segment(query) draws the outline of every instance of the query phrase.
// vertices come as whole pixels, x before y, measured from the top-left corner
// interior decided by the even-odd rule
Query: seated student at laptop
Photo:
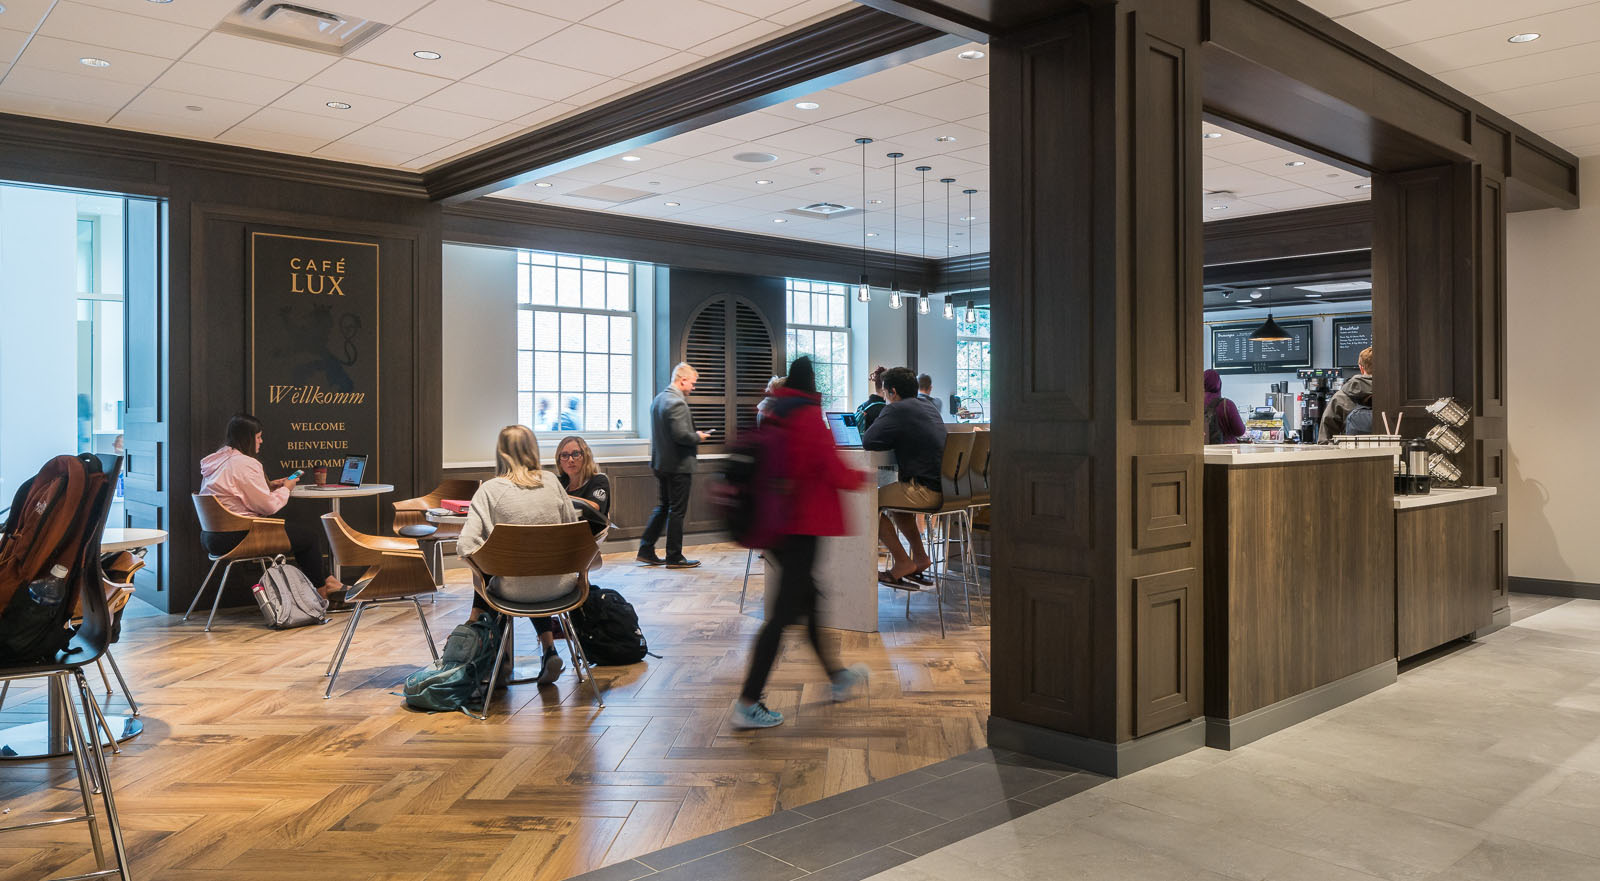
[[[202,483],[198,494],[214,496],[223,508],[240,517],[273,517],[284,507],[298,481],[292,477],[267,481],[258,455],[263,436],[263,425],[250,414],[238,413],[228,422],[224,445],[201,461]],[[344,588],[334,576],[325,573],[321,549],[322,524],[288,521],[284,524],[298,567],[325,597]],[[209,555],[222,555],[236,547],[248,532],[201,532],[201,543]]]
[[[894,450],[900,481],[879,488],[879,507],[907,510],[936,510],[943,504],[941,475],[946,429],[937,412],[917,398],[917,379],[909,368],[897,367],[886,372],[883,376],[887,405],[861,438],[866,450]],[[880,516],[879,537],[893,559],[890,571],[881,578],[886,583],[903,583],[906,578],[924,580],[923,573],[931,564],[912,515],[904,512]],[[896,525],[909,543],[909,554],[896,535]]]

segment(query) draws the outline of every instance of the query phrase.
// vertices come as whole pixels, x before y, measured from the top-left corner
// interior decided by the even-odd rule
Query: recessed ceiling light
[[[951,245],[947,245],[947,249],[953,250],[957,248],[957,246],[953,244],[949,244]]]
[[[620,157],[622,161],[629,162],[636,162],[641,160],[641,157],[633,155],[625,155]]]
[[[1284,163],[1288,167],[1300,167],[1306,165],[1305,161],[1295,160]]]
[[[732,158],[737,161],[753,163],[764,163],[776,161],[778,157],[773,154],[761,152],[742,152],[733,154]]]
[[[92,57],[83,57],[79,59],[81,65],[96,68],[105,68],[110,66],[110,62],[103,59]]]
[[[872,232],[868,232],[866,235],[869,237],[878,237],[880,233]]]
[[[958,58],[964,60],[979,60],[986,57],[986,53],[980,50],[973,49],[964,51],[958,54]]]
[[[539,181],[541,182],[535,182],[534,186],[541,188],[549,188],[553,186],[550,182]]]
[[[1249,295],[1251,299],[1260,299],[1262,296],[1262,292],[1258,291],[1254,291]]]
[[[1369,291],[1373,288],[1370,280],[1359,280],[1355,281],[1323,283],[1295,287],[1299,290],[1313,292],[1318,294],[1360,291]]]
[[[199,105],[186,105],[185,109],[188,111],[197,112],[201,111],[205,108]],[[155,0],[151,1],[155,3]]]
[[[413,52],[414,57],[423,60],[439,60],[443,56],[438,52],[426,50],[419,50]]]
[[[1540,38],[1541,34],[1537,33],[1519,33],[1508,38],[1508,42],[1517,44],[1531,42]]]
[[[1215,211],[1220,211],[1227,210],[1229,206],[1223,205],[1215,205],[1210,207],[1210,210]]]
[[[148,0],[148,2],[156,3],[160,4],[164,4],[172,2],[172,0]]]
[[[1372,184],[1368,183],[1363,183],[1355,186],[1356,189],[1370,189]]]
[[[1306,293],[1304,296],[1308,298],[1320,298],[1322,295],[1318,293]]]
[[[758,185],[770,185],[773,181],[766,179],[759,179],[754,182]]]
[[[774,218],[773,221],[775,223],[787,223],[786,219],[782,218]]]
[[[1218,139],[1222,137],[1221,133],[1215,132],[1207,132],[1203,134],[1203,139]]]
[[[341,110],[348,110],[352,108],[351,104],[345,102],[335,101],[326,102],[326,106],[332,109]]]
[[[882,205],[882,199],[870,199],[867,204],[874,205]]]
[[[964,216],[958,219],[962,221],[971,221],[976,220],[976,216]]]
[[[947,135],[941,135],[936,137],[936,142],[952,142],[956,141],[956,137]]]
[[[667,201],[662,204],[668,207],[679,207],[682,203],[675,201]]]
[[[798,102],[793,106],[797,109],[809,111],[818,109],[820,108],[820,104],[816,102],[806,101]]]

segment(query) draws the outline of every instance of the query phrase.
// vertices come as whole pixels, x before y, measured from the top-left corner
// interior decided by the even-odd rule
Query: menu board
[[[1284,372],[1311,366],[1312,360],[1312,325],[1310,321],[1293,321],[1285,320],[1276,322],[1291,338],[1281,341],[1251,341],[1250,337],[1262,324],[1258,321],[1236,324],[1211,326],[1211,367],[1223,373],[1247,373]]]
[[[1332,333],[1334,352],[1333,366],[1341,368],[1356,368],[1360,351],[1371,346],[1373,341],[1372,326],[1372,315],[1364,315],[1332,319]]]

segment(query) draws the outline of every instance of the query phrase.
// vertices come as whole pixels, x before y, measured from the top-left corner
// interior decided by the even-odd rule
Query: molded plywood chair
[[[419,600],[421,596],[434,594],[437,586],[416,541],[410,538],[373,536],[354,531],[337,513],[321,515],[336,567],[366,567],[365,572],[356,580],[354,589],[346,593],[346,600],[355,604],[350,619],[325,673],[329,680],[324,697],[329,699],[363,612],[372,605],[408,601],[414,604],[431,655],[436,662],[439,655]]]
[[[963,549],[963,568],[970,564],[974,581],[981,584],[979,558],[989,559],[989,554],[979,554],[975,540],[981,514],[986,525],[991,498],[989,472],[991,456],[991,433],[987,430],[973,432],[974,441],[970,459],[971,463],[968,484],[970,495],[968,502],[969,515],[968,524],[968,538],[973,541]]]
[[[882,508],[886,512],[908,513],[925,517],[924,542],[933,561],[935,583],[933,588],[939,612],[942,638],[945,634],[942,600],[942,582],[949,579],[948,558],[948,545],[953,542],[967,547],[968,506],[971,496],[970,487],[967,483],[974,440],[974,432],[947,433],[941,469],[943,503],[940,508],[929,510]],[[953,538],[948,534],[951,520],[956,524],[957,536]],[[910,593],[915,591],[907,590],[906,614],[909,619]],[[967,589],[965,568],[963,574],[963,588]],[[970,598],[968,598],[968,616],[970,624]]]
[[[256,562],[265,571],[276,556],[292,554],[292,546],[281,518],[242,517],[226,510],[214,496],[193,494],[192,499],[201,528],[204,532],[246,532],[247,534],[236,547],[221,555],[207,555],[213,565],[203,580],[182,620],[186,621],[194,610],[218,565],[226,563],[205,628],[209,632],[232,566],[240,562]]]
[[[488,605],[505,617],[500,654],[494,663],[481,719],[485,718],[498,680],[500,661],[509,649],[512,626],[517,617],[554,617],[560,620],[573,662],[581,680],[587,678],[595,692],[600,709],[605,707],[604,699],[580,644],[575,638],[569,612],[582,606],[589,592],[588,571],[599,549],[587,523],[579,522],[549,525],[496,524],[484,544],[465,560],[475,573],[475,587]],[[571,589],[551,600],[532,602],[513,601],[500,595],[495,589],[496,577],[565,576]],[[514,683],[530,680],[510,680]]]
[[[459,537],[461,525],[452,523],[436,524],[428,522],[424,512],[440,506],[444,499],[470,499],[480,486],[480,481],[474,479],[452,478],[443,481],[430,493],[414,498],[394,502],[393,530],[396,535],[430,543],[429,559],[438,583],[443,581],[443,547],[445,542],[453,542]]]

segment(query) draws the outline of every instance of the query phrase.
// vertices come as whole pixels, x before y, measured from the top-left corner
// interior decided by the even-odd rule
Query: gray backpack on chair
[[[261,581],[252,588],[252,594],[260,607],[267,625],[274,629],[288,629],[326,622],[327,601],[318,593],[305,574],[280,555],[263,574]]]

